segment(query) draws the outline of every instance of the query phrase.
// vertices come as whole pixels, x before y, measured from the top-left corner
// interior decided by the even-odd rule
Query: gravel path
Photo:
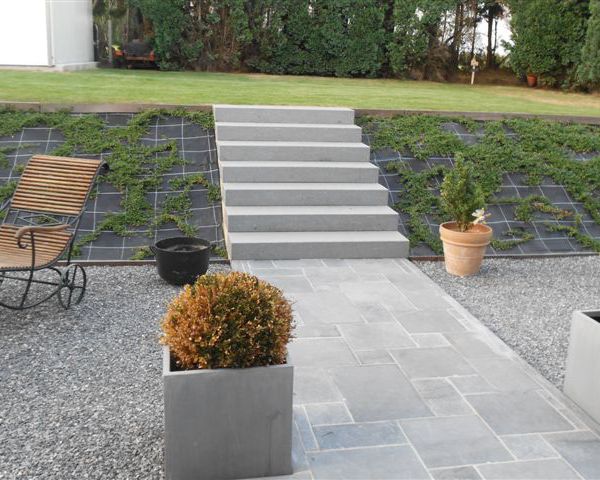
[[[494,332],[558,388],[562,386],[568,343],[571,313],[577,309],[591,309],[600,307],[600,256],[576,257],[533,259],[486,259],[479,276],[463,278],[453,277],[446,273],[443,262],[415,262],[421,269]]]
[[[14,312],[0,308],[0,479],[65,479],[69,478],[126,479],[162,479],[162,457],[163,413],[159,334],[159,322],[168,302],[179,290],[160,281],[153,267],[88,267],[88,292],[82,304],[65,312],[54,298],[42,306],[23,312]],[[215,264],[210,270],[229,268]],[[3,289],[4,299],[10,291]]]

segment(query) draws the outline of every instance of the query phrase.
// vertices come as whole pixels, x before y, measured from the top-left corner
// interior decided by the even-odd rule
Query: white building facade
[[[49,67],[59,70],[75,70],[95,67],[94,54],[92,0],[0,0],[0,66]]]

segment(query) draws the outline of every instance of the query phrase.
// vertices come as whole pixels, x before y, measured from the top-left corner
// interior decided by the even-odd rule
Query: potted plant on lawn
[[[292,407],[293,367],[286,364],[287,348],[293,326],[292,308],[280,290],[246,273],[232,272],[202,276],[193,285],[189,285],[172,301],[162,322],[163,368],[165,419],[165,469],[167,478],[172,480],[195,479],[231,479],[291,474]]]
[[[564,392],[596,421],[600,424],[600,311],[575,311],[572,318],[564,386]]]
[[[457,154],[454,168],[447,173],[441,187],[441,202],[445,212],[452,221],[441,224],[439,230],[443,246],[446,269],[448,273],[459,276],[475,275],[480,269],[483,257],[492,237],[492,229],[483,223],[487,216],[484,211],[485,199],[483,194],[473,177],[473,167]]]
[[[535,74],[531,72],[528,72],[526,76],[527,81],[527,85],[531,88],[535,88],[537,86],[538,82],[538,76]]]

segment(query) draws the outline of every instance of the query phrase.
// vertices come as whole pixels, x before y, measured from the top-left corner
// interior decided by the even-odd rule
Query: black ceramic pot
[[[176,237],[158,241],[155,245],[150,247],[156,258],[157,269],[161,278],[173,285],[181,285],[194,283],[198,277],[206,273],[209,263],[211,244],[206,240],[197,238],[181,237]]]

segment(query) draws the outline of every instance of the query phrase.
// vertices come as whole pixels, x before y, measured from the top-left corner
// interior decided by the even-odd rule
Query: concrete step
[[[328,161],[347,162],[368,162],[370,158],[370,150],[368,146],[362,143],[334,142],[282,142],[260,141],[218,141],[217,145],[219,161],[289,161],[322,162]]]
[[[344,205],[348,206],[361,205],[369,205],[388,206],[388,190],[380,184],[346,183],[222,183],[221,188],[224,206],[327,206]]]
[[[224,213],[224,221],[229,232],[255,232],[342,231],[397,231],[398,225],[398,213],[386,206],[255,206],[249,207],[227,206]]]
[[[215,122],[238,122],[261,123],[340,124],[345,124],[350,125],[354,123],[354,110],[347,108],[309,107],[301,106],[260,106],[238,105],[214,105],[213,110]]]
[[[317,183],[324,182],[357,183],[377,183],[379,174],[379,168],[369,162],[286,162],[266,161],[254,162],[250,161],[226,162],[221,161],[219,165],[221,174],[221,181],[225,183],[230,182],[300,182]]]
[[[302,124],[224,122],[215,124],[216,141],[270,141],[311,142],[362,142],[362,129],[355,125],[325,124]]]
[[[237,260],[327,258],[399,258],[408,256],[409,244],[408,240],[397,231],[344,231],[339,232],[229,232],[226,236],[230,259]]]

